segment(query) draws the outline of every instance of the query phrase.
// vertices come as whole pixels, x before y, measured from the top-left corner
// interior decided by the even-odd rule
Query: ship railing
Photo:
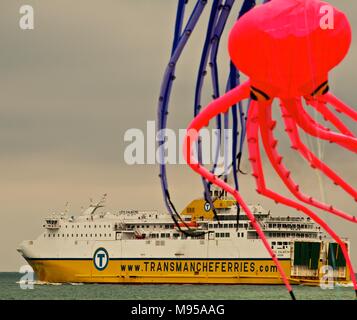
[[[287,216],[289,217],[271,217],[270,216],[269,221],[283,221],[283,222],[287,221],[291,222],[292,221],[298,222],[303,221],[305,221],[305,218],[303,217],[291,217]]]
[[[308,227],[306,228],[292,226],[288,227],[289,226],[281,227],[270,227],[267,225],[266,224],[266,229],[273,230],[273,231],[280,230],[299,231],[316,232],[319,230],[318,227],[308,225]]]

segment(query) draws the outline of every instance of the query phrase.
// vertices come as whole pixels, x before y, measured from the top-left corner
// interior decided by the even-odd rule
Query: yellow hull
[[[114,259],[110,260],[104,270],[98,270],[91,259],[48,259],[44,260],[38,259],[28,259],[35,272],[38,280],[46,282],[75,283],[75,282],[88,283],[111,283],[134,284],[146,283],[147,284],[161,284],[165,283],[174,284],[253,284],[257,285],[270,284],[283,284],[274,262],[268,259],[248,260],[212,259],[208,260],[202,259],[130,259],[126,260],[122,259]],[[319,285],[319,279],[296,279],[290,278],[291,284],[300,284]],[[281,263],[286,274],[290,276],[290,260],[282,260]]]

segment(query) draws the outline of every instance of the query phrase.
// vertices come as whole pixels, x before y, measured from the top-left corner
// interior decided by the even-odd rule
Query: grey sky
[[[81,206],[87,205],[89,197],[98,198],[105,192],[109,194],[108,209],[113,210],[125,208],[164,209],[156,166],[127,166],[123,160],[124,147],[123,136],[126,129],[134,127],[144,128],[147,120],[155,120],[158,94],[162,75],[169,55],[177,0],[75,0],[28,1],[2,0],[0,4],[0,85],[1,91],[0,124],[0,196],[1,200],[0,249],[0,271],[18,270],[25,262],[16,251],[16,245],[24,239],[32,239],[42,232],[42,219],[54,210],[62,210],[66,202],[70,202],[70,212],[77,214]],[[195,78],[208,10],[207,8],[201,23],[178,67],[169,125],[174,128],[185,128],[192,116],[192,101]],[[357,94],[355,88],[355,77],[357,70],[357,42],[354,41],[349,55],[331,75],[331,85],[336,94],[353,106],[357,105]],[[169,179],[177,208],[181,208],[194,197],[201,196],[201,180],[185,166],[169,166]],[[285,134],[279,126],[277,136],[283,140],[281,152],[287,154],[288,163],[306,192],[321,198],[317,175],[287,148]],[[325,146],[324,159],[357,187],[357,174],[353,156],[335,146]],[[247,175],[241,178],[241,191],[247,202],[261,203],[275,214],[294,214],[290,210],[257,196],[251,176]],[[350,213],[355,213],[356,204],[330,183],[324,180],[323,197]],[[353,263],[357,268],[357,236],[356,227],[322,213],[340,234],[351,238]],[[18,28],[19,7],[25,3],[35,6],[35,31],[23,31]],[[349,0],[330,1],[349,15],[353,31],[357,32],[357,2]],[[223,80],[227,69],[226,37],[223,37],[220,53],[221,76]],[[288,194],[268,166],[266,172],[273,188]],[[243,164],[245,170],[250,171],[246,159]],[[206,102],[211,91],[207,88]],[[317,143],[310,140],[315,148]]]

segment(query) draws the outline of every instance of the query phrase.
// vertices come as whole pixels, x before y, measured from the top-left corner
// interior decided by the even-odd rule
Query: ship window
[[[278,242],[278,245],[282,245],[282,242]]]
[[[94,228],[96,228],[96,225],[94,225]]]
[[[97,234],[95,234],[95,237],[97,237]]]
[[[77,223],[77,228],[79,228],[79,225]]]
[[[244,237],[244,233],[242,231],[241,236],[242,237]]]
[[[161,238],[164,238],[165,236],[165,234],[161,233]]]
[[[86,225],[84,225],[84,228],[86,228]]]
[[[214,228],[217,228],[218,226],[218,224],[214,224]]]
[[[227,238],[231,236],[229,235],[231,234],[227,233],[225,235]]]
[[[74,228],[74,225],[72,225],[72,228]]]
[[[103,234],[99,234],[99,237],[103,236],[101,235]]]
[[[111,237],[111,234],[109,234],[109,237]]]
[[[104,234],[104,237],[106,237],[106,234]]]
[[[99,228],[101,228],[101,225],[99,225]]]
[[[272,242],[272,245],[276,245],[276,242]]]
[[[64,237],[64,234],[62,234],[62,237]]]
[[[83,237],[83,234],[81,234],[81,237]]]
[[[240,237],[240,233],[238,231],[237,236],[238,237]]]
[[[76,237],[78,237],[78,234],[76,234]]]
[[[237,224],[234,224],[234,228],[237,228]]]
[[[243,224],[239,224],[239,228],[243,228],[245,226]]]
[[[221,237],[225,237],[225,233],[221,233],[220,235]]]
[[[67,225],[64,226],[67,228]]]
[[[229,224],[229,228],[233,228],[233,224]]]

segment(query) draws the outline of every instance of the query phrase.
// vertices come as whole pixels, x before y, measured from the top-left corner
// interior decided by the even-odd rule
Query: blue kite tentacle
[[[208,61],[208,57],[210,48],[212,43],[212,37],[214,29],[218,16],[222,0],[213,0],[212,7],[207,29],[205,41],[201,56],[201,59],[198,72],[195,91],[194,112],[194,116],[197,116],[200,111],[201,107],[201,99],[203,83],[207,72],[206,69]]]
[[[208,61],[209,54],[212,43],[212,38],[214,30],[217,20],[219,16],[219,12],[221,8],[222,0],[214,0],[212,4],[211,13],[209,19],[204,45],[201,56],[201,59],[198,72],[195,91],[194,110],[194,116],[197,116],[200,111],[201,107],[201,103],[202,89],[204,81],[204,77],[206,76],[207,72],[206,70]],[[218,218],[212,199],[208,182],[202,177],[202,181],[204,189],[204,196],[205,200],[209,203],[213,211],[214,216],[218,221]],[[198,162],[202,164],[202,142],[200,137],[197,142],[197,150]]]
[[[242,102],[239,102],[238,106],[239,110],[240,122],[241,127],[240,140],[239,149],[237,157],[237,164],[235,172],[238,171],[243,174],[245,173],[241,171],[240,166],[241,160],[244,144],[246,133],[246,114],[244,113],[243,106]],[[245,14],[256,6],[256,1],[254,0],[245,0],[239,13],[238,18],[239,19]],[[240,85],[240,74],[238,70],[236,70],[237,74],[237,81],[236,85]],[[231,60],[231,67],[235,69],[234,65]],[[249,108],[250,102],[250,98],[247,105],[247,109]],[[270,0],[265,0],[265,2],[266,2]]]
[[[175,50],[180,39],[180,38],[182,31],[183,22],[185,14],[186,5],[188,1],[189,0],[178,0],[178,5],[176,17],[175,26],[174,37],[172,47],[171,56],[173,56]]]
[[[162,190],[165,204],[168,211],[174,220],[177,227],[179,226],[177,218],[184,222],[181,218],[171,200],[168,186],[165,161],[164,160],[164,151],[163,144],[165,143],[164,139],[167,122],[168,110],[171,91],[173,82],[175,78],[175,70],[176,64],[187,42],[199,19],[205,7],[207,0],[197,0],[196,4],[186,25],[182,33],[181,31],[183,22],[185,5],[187,4],[187,0],[180,0],[178,4],[177,16],[176,17],[175,32],[172,53],[164,74],[160,91],[158,110],[158,126],[159,140],[158,144],[160,161],[160,177]]]
[[[232,146],[232,165],[233,173],[232,171],[235,188],[237,190],[239,190],[239,185],[237,173],[237,160],[238,138],[239,133],[238,128],[238,114],[237,105],[233,105],[231,109],[232,117],[232,139],[233,137]],[[237,86],[238,82],[237,76],[239,75],[239,74],[234,66],[232,62],[230,64],[230,73],[227,88],[229,90]]]
[[[238,123],[236,116],[237,112],[237,107],[233,106],[232,113],[233,143],[232,154],[233,174],[236,190],[238,190],[239,186],[238,182],[237,171],[240,171],[240,162],[244,144],[245,136],[245,127],[246,119],[241,101],[238,105],[240,118],[241,130],[240,142],[238,154],[237,153]],[[227,1],[225,3],[226,8],[225,15],[222,14],[219,21],[218,21],[213,40],[210,64],[212,69],[212,80],[214,92],[213,98],[218,98],[220,94],[219,89],[218,74],[217,57],[219,45],[219,41],[227,20],[231,8],[235,1]],[[240,74],[231,61],[230,66],[230,72],[227,84],[227,91],[235,87],[240,84],[239,78]],[[256,0],[245,0],[242,5],[237,18],[238,19],[254,7],[256,4]],[[219,135],[212,173],[216,169],[220,148],[221,137]],[[216,118],[218,133],[221,133],[221,120],[220,115]],[[238,160],[238,164],[234,162]]]
[[[224,119],[223,124],[224,122],[224,135],[223,133],[224,139],[224,143],[223,152],[224,156],[223,171],[224,181],[227,182],[228,182],[228,173],[227,168],[228,170],[228,166],[227,162],[229,158],[227,152],[228,152],[229,134],[228,136],[229,124],[229,111],[228,111],[223,114]]]
[[[211,68],[211,74],[213,89],[213,93],[212,98],[217,99],[220,95],[219,80],[218,73],[217,56],[221,37],[228,18],[235,0],[226,0],[222,7],[222,11],[216,25],[213,36],[212,40],[212,44],[209,64]],[[221,141],[221,131],[222,127],[221,122],[221,115],[217,115],[216,119],[217,135],[217,143],[216,150],[213,163],[213,167],[211,171],[213,174],[217,166],[218,158],[220,153]]]
[[[170,197],[166,167],[164,160],[165,152],[163,147],[165,142],[164,138],[167,125],[168,112],[171,93],[175,76],[176,65],[186,45],[189,38],[201,16],[207,2],[207,0],[197,0],[185,27],[184,24],[185,11],[188,0],[178,0],[174,34],[170,59],[164,74],[160,90],[160,95],[158,107],[158,143],[160,163],[160,174],[161,186],[166,207],[173,218],[175,222],[182,219],[176,209]],[[217,56],[221,37],[225,27],[228,18],[235,0],[217,0],[213,0],[209,21],[196,84],[195,99],[195,116],[200,112],[202,89],[208,61],[211,68],[211,74],[213,89],[213,98],[219,97],[220,93],[218,75]],[[222,120],[220,114],[217,118],[217,127],[219,134],[218,143],[212,171],[216,169],[221,142]],[[239,13],[239,17],[250,9],[255,6],[255,1],[249,0],[245,0],[243,3]],[[210,185],[207,181],[203,180],[206,199],[214,210],[213,202],[210,190]],[[239,72],[235,71],[230,73],[229,88],[239,84]],[[245,121],[241,105],[239,106],[240,124],[242,127],[242,132],[245,132]],[[232,116],[234,124],[235,142],[238,138],[238,116]],[[199,160],[202,161],[202,151],[200,141],[197,147]],[[244,139],[244,135],[240,143],[238,154],[241,154]],[[225,128],[228,128],[229,121],[227,113],[224,124]],[[235,178],[236,189],[238,187],[238,178]],[[237,146],[234,153],[237,154]],[[235,168],[234,172],[238,172]]]

